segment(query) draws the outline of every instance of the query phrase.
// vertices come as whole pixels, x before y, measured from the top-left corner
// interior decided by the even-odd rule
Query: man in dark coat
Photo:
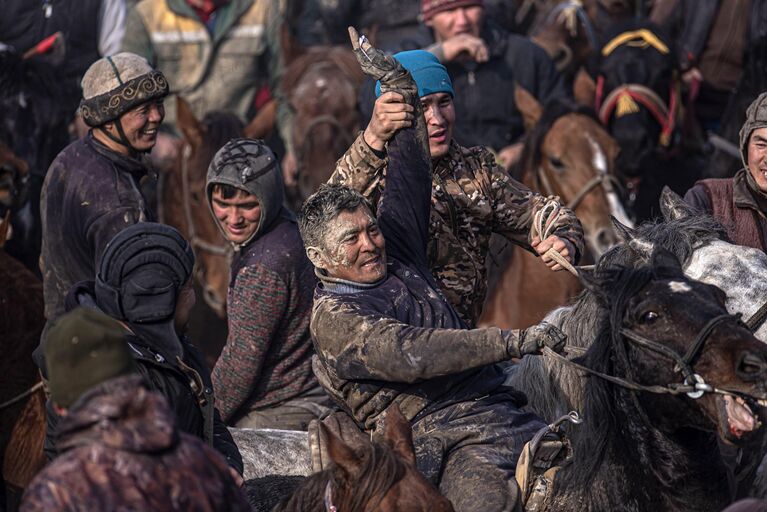
[[[275,154],[261,140],[237,139],[229,142],[215,155],[207,173],[207,197],[211,211],[221,232],[235,247],[227,304],[228,340],[213,370],[213,380],[223,420],[238,427],[306,430],[309,422],[327,411],[328,399],[312,372],[311,359],[314,352],[309,332],[309,322],[316,279],[312,267],[306,256],[293,214],[283,207],[284,195],[280,169]]]
[[[509,169],[521,153],[524,130],[523,119],[514,102],[513,84],[517,84],[529,92],[544,106],[553,97],[564,97],[568,95],[561,76],[544,50],[526,38],[503,30],[486,17],[483,0],[422,0],[421,15],[425,23],[432,31],[435,43],[427,49],[434,53],[446,67],[456,90],[455,104],[456,120],[454,137],[459,144],[467,147],[484,145],[496,152],[500,163]]]
[[[177,425],[183,431],[203,439],[221,453],[239,477],[243,470],[242,460],[236,445],[214,406],[214,395],[210,375],[199,352],[182,334],[195,301],[191,280],[194,258],[191,248],[175,228],[155,223],[140,223],[124,229],[110,241],[100,261],[95,281],[80,282],[72,288],[66,302],[67,310],[83,306],[97,309],[119,321],[130,331],[126,338],[132,354],[151,389],[158,391],[167,398],[177,418]],[[48,450],[54,452],[60,448],[55,432],[56,416],[49,413]]]
[[[164,117],[163,98],[168,94],[168,85],[162,73],[152,69],[144,59],[132,54],[123,53],[96,61],[83,77],[83,98],[81,112],[83,120],[92,128],[86,137],[71,144],[58,155],[49,169],[43,188],[41,206],[43,237],[41,268],[43,277],[46,317],[49,322],[63,313],[66,293],[76,282],[93,279],[96,272],[96,263],[108,241],[123,229],[138,222],[152,219],[139,187],[139,180],[148,173],[142,155],[151,150],[155,142],[158,128]]]
[[[685,201],[698,209],[711,215],[724,224],[729,238],[734,243],[767,251],[767,93],[762,93],[748,108],[745,122],[740,132],[740,146],[744,168],[737,172],[734,177],[725,179],[708,179],[697,182],[685,195]]]
[[[494,328],[468,330],[439,288],[430,272],[426,251],[431,203],[431,172],[427,133],[416,84],[400,64],[363,41],[360,49],[356,32],[352,31],[353,44],[364,71],[382,82],[382,92],[399,92],[414,109],[415,126],[398,131],[388,143],[389,160],[384,191],[375,217],[370,203],[358,192],[344,186],[326,185],[304,203],[299,225],[308,255],[319,276],[310,329],[318,354],[313,368],[321,384],[360,427],[375,434],[387,407],[395,402],[412,425],[419,469],[451,500],[456,510],[513,510],[519,498],[514,479],[515,465],[525,442],[544,426],[540,419],[519,409],[526,403],[523,395],[503,386],[505,375],[495,363],[539,352],[546,345],[558,351],[564,344],[564,335],[551,325],[543,324],[524,330],[504,331]]]
[[[91,309],[81,308],[61,317],[51,330],[45,353],[50,366],[49,385],[52,400],[61,417],[59,446],[63,454],[34,478],[26,490],[21,507],[22,511],[69,511],[82,510],[243,511],[250,510],[247,501],[230,474],[226,463],[217,452],[195,437],[181,431],[165,399],[147,388],[142,377],[136,374],[136,365],[125,341],[125,330],[113,319]]]

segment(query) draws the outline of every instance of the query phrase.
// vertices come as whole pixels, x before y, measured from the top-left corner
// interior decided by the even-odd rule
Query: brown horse
[[[219,230],[210,212],[205,195],[205,185],[207,169],[215,153],[229,140],[243,136],[243,124],[235,115],[224,113],[210,113],[201,121],[197,120],[186,102],[181,98],[177,98],[178,125],[183,135],[183,143],[178,159],[170,172],[164,175],[159,193],[159,216],[161,221],[177,228],[192,245],[196,258],[195,277],[203,292],[203,299],[221,318],[225,317],[226,298],[229,282],[229,263],[232,249]]]
[[[449,501],[440,495],[439,491],[422,476],[416,467],[416,460],[410,425],[396,406],[388,409],[383,442],[376,442],[354,450],[321,425],[328,447],[328,452],[333,463],[328,469],[310,476],[303,482],[290,499],[273,509],[280,512],[318,510],[352,512],[364,512],[368,510],[410,512],[451,512],[453,508]]]
[[[19,189],[23,182],[20,178],[27,173],[26,163],[18,158],[4,145],[0,144],[0,339],[4,363],[3,376],[0,380],[0,463],[4,484],[0,490],[0,501],[9,510],[16,510],[23,490],[45,461],[43,453],[44,427],[44,398],[39,374],[31,356],[38,343],[44,323],[42,283],[18,261],[7,254],[2,248],[5,243],[13,198],[22,194]]]
[[[353,142],[361,126],[357,106],[357,92],[363,81],[363,76],[352,52],[347,47],[334,47],[317,47],[306,50],[288,65],[281,83],[285,95],[294,113],[292,121],[291,131],[297,169],[297,186],[287,189],[293,206],[297,207],[323,183],[327,181],[334,170],[336,161]]]
[[[583,224],[588,253],[584,259],[596,258],[619,241],[610,218],[613,214],[628,222],[613,188],[614,161],[618,150],[617,145],[597,121],[584,109],[565,103],[554,103],[545,112],[533,96],[518,87],[515,93],[516,102],[524,118],[528,136],[517,177],[532,190],[547,196],[559,196],[562,203],[572,208]],[[522,328],[539,322],[547,312],[572,300],[582,289],[579,280],[566,272],[552,273],[539,258],[527,252],[516,250],[497,284],[489,296],[480,323],[506,328]]]

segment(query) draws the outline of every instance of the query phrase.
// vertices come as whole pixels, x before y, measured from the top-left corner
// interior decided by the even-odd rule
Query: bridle
[[[668,148],[677,123],[679,112],[680,83],[675,74],[670,87],[668,104],[653,90],[645,85],[632,83],[622,85],[611,91],[604,98],[605,79],[604,75],[600,75],[597,79],[595,99],[595,109],[601,122],[606,126],[614,115],[618,118],[639,112],[639,105],[645,107],[661,127],[659,142],[662,147]],[[620,46],[630,46],[644,48],[651,47],[663,55],[668,55],[670,51],[667,45],[648,29],[641,29],[621,33],[606,44],[601,51],[602,57],[607,57]]]
[[[198,235],[192,212],[192,206],[190,202],[189,163],[192,153],[192,146],[185,142],[181,154],[181,170],[182,204],[187,230],[187,237],[193,249],[209,253],[216,256],[225,257],[230,263],[233,253],[232,244],[218,245],[212,244]],[[198,257],[195,272],[195,277],[203,286],[203,295],[206,302],[214,309],[218,311],[223,310],[225,303],[215,297],[205,280],[205,265]]]
[[[664,385],[645,385],[623,378],[603,373],[582,365],[555,352],[548,348],[544,348],[543,352],[559,361],[619,386],[631,390],[648,392],[656,394],[666,394],[675,395],[684,394],[696,400],[706,394],[717,394],[749,399],[755,401],[755,397],[742,392],[715,387],[709,384],[698,374],[694,370],[694,366],[697,359],[703,351],[706,343],[714,329],[725,322],[733,322],[737,325],[747,327],[741,320],[739,315],[732,315],[727,313],[715,317],[708,321],[698,333],[693,343],[684,355],[680,355],[665,345],[645,337],[627,328],[621,328],[620,333],[624,338],[639,347],[653,352],[674,363],[674,373],[681,373],[684,380],[680,383],[671,383]]]
[[[335,128],[340,135],[344,147],[348,147],[353,141],[353,133],[340,123],[337,118],[329,114],[321,114],[311,118],[304,130],[304,136],[303,140],[296,150],[296,160],[297,170],[299,177],[306,169],[306,158],[312,145],[311,133],[319,126],[327,124]]]
[[[588,194],[598,187],[602,188],[606,194],[616,192],[616,188],[620,188],[621,185],[619,180],[605,169],[596,169],[596,175],[587,182],[581,188],[565,206],[569,209],[574,211],[578,207]],[[551,182],[546,174],[546,170],[543,166],[539,166],[536,178],[540,189],[546,196],[558,196]]]

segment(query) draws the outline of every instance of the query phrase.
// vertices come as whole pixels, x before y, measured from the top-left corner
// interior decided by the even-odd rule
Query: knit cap
[[[394,56],[411,75],[415,81],[418,88],[419,97],[423,97],[430,94],[442,92],[447,93],[452,97],[455,95],[450,78],[446,69],[439,61],[436,56],[425,50],[412,50],[397,53]],[[381,87],[380,82],[376,82],[375,93],[378,98],[381,94]]]
[[[48,370],[48,384],[53,402],[61,407],[68,408],[81,396],[90,389],[112,378],[135,372],[136,366],[125,339],[126,332],[117,321],[102,313],[93,309],[81,307],[60,317],[51,328],[44,346],[44,352]]]
[[[424,21],[428,21],[436,14],[440,12],[456,9],[462,7],[483,6],[483,0],[422,0],[421,5],[421,16]]]

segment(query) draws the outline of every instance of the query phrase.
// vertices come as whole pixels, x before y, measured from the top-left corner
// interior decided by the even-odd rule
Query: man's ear
[[[326,264],[321,251],[318,247],[310,246],[306,248],[306,252],[307,256],[313,265],[317,268],[321,269],[325,269],[327,265]]]

